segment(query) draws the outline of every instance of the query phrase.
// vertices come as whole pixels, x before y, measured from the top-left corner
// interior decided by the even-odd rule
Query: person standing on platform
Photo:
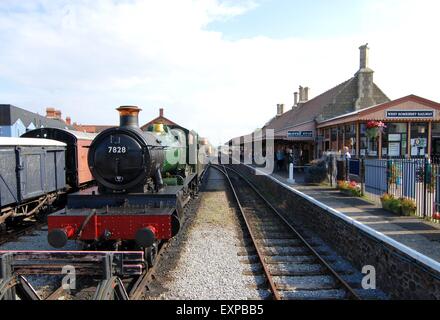
[[[285,158],[285,154],[283,149],[281,148],[283,147],[279,147],[276,153],[277,166],[277,170],[280,171],[282,171],[284,163]]]
[[[344,153],[343,157],[345,161],[346,159],[346,161],[351,159],[351,155],[349,151],[349,149],[346,145],[344,148]]]

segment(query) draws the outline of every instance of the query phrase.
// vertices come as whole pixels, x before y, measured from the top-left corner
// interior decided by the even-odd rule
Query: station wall
[[[315,233],[330,245],[335,251],[348,260],[359,270],[368,265],[374,266],[376,270],[377,287],[384,291],[393,299],[440,299],[440,268],[433,267],[423,261],[410,255],[397,245],[393,245],[377,236],[364,230],[320,206],[276,181],[271,176],[255,175],[255,169],[240,164],[240,172],[258,187],[260,185],[259,191],[270,200],[272,204],[294,224],[298,224]]]

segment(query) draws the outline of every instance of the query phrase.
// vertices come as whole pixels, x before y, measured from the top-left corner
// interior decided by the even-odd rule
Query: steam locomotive
[[[55,248],[63,248],[69,240],[80,240],[87,250],[144,250],[151,265],[160,242],[174,237],[179,231],[184,208],[193,195],[197,193],[205,167],[204,152],[197,133],[183,129],[169,127],[159,123],[151,125],[145,132],[139,128],[138,115],[141,109],[133,106],[119,107],[120,127],[110,128],[100,133],[90,145],[88,155],[88,166],[98,186],[69,195],[66,208],[48,217],[48,243]]]

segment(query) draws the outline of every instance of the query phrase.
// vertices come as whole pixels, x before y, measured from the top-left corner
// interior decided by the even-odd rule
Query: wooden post
[[[379,129],[379,135],[378,140],[379,138],[378,145],[378,159],[382,159],[382,133]]]
[[[427,153],[429,158],[431,157],[432,145],[432,123],[430,120],[428,123],[428,142],[427,149],[428,147]]]
[[[360,157],[360,124],[358,121],[356,124],[356,154],[359,159]]]
[[[411,158],[411,122],[408,122],[408,126],[407,143],[407,158]]]
[[[337,152],[339,151],[339,128],[337,125],[336,130],[336,149],[338,149],[334,151]]]

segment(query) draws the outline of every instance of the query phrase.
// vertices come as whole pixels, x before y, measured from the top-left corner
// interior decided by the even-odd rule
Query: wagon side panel
[[[2,208],[15,203],[19,201],[17,174],[17,170],[16,164],[17,164],[15,148],[8,148],[1,148],[0,151],[0,205]]]

